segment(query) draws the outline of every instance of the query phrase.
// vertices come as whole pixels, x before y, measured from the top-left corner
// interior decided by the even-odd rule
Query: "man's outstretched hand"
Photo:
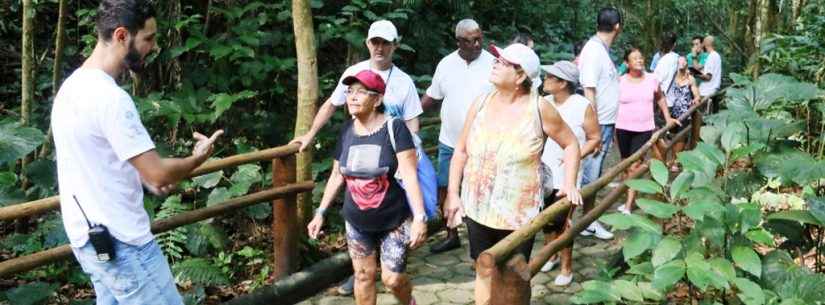
[[[222,130],[216,130],[212,135],[212,136],[207,138],[206,136],[198,132],[193,132],[193,138],[197,141],[193,149],[192,155],[200,159],[205,160],[211,155],[213,151],[214,145],[213,145],[217,138],[225,132]]]

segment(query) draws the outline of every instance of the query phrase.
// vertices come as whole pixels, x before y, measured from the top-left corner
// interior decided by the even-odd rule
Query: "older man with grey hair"
[[[440,113],[441,121],[438,150],[438,168],[439,202],[444,202],[448,180],[450,164],[454,148],[462,130],[466,116],[474,100],[479,96],[491,90],[489,79],[495,58],[483,48],[483,33],[477,22],[471,19],[464,19],[457,23],[455,30],[456,42],[458,49],[444,57],[437,66],[430,86],[421,100],[424,108],[430,108],[437,100],[442,102]],[[461,247],[456,229],[448,229],[447,239],[431,248],[431,252],[438,253]]]

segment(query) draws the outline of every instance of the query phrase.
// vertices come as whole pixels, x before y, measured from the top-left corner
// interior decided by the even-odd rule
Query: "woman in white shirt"
[[[595,151],[601,138],[600,128],[597,119],[597,115],[586,98],[574,93],[579,79],[578,68],[570,61],[560,61],[550,66],[542,66],[545,76],[543,83],[543,91],[552,95],[546,97],[548,103],[553,105],[576,137],[581,146],[580,153],[582,158]],[[565,175],[562,163],[564,152],[560,145],[551,139],[547,139],[542,156],[542,162],[545,167],[545,181],[545,206],[554,202],[567,194],[560,193]],[[554,281],[555,286],[568,286],[572,280],[572,244],[560,251],[561,261],[561,271]],[[560,214],[553,222],[544,228],[545,236],[545,243],[549,243],[564,231],[569,220],[569,214]],[[558,258],[550,258],[541,270],[545,272],[551,271],[558,262]],[[576,182],[576,187],[581,188],[581,172],[579,172]]]

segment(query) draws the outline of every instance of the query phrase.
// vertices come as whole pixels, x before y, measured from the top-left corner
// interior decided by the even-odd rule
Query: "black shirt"
[[[340,170],[345,180],[346,190],[343,211],[344,218],[352,225],[359,230],[369,232],[377,232],[390,230],[395,228],[411,215],[404,189],[398,183],[394,177],[398,167],[398,161],[390,140],[388,132],[388,125],[386,121],[381,128],[372,134],[363,136],[355,134],[352,119],[343,128],[338,140],[334,154],[334,158],[339,161]],[[393,126],[397,151],[401,152],[415,148],[411,134],[402,120],[395,120]]]

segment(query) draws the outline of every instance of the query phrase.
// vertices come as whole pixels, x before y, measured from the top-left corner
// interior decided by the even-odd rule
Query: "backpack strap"
[[[390,117],[387,122],[388,132],[391,144],[393,151],[397,152],[396,145],[396,143],[394,133],[394,127],[393,129],[395,119],[394,117]]]

